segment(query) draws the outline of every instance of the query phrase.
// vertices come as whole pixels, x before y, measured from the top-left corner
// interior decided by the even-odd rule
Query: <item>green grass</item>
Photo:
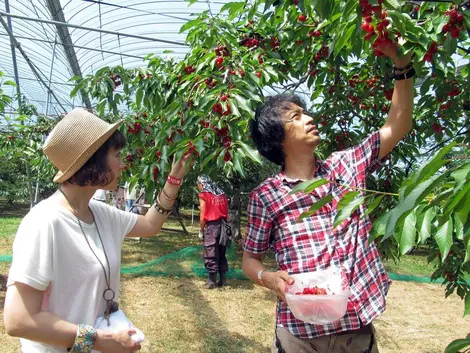
[[[427,255],[422,251],[417,251],[415,254],[411,254],[402,256],[399,261],[396,262],[392,260],[384,260],[383,262],[385,267],[387,271],[407,275],[424,276],[428,277],[434,272],[436,264],[434,262],[428,263],[427,259]]]
[[[20,217],[4,217],[0,218],[0,238],[9,237],[14,237],[14,236],[22,218]]]

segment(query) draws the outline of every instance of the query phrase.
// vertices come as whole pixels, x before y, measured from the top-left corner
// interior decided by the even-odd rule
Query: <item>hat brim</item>
[[[53,182],[57,183],[61,183],[66,181],[76,173],[93,155],[109,138],[124,122],[122,119],[121,121],[111,124],[109,129],[102,135],[92,144],[79,156],[76,159],[67,170],[63,171],[59,171],[53,178]]]

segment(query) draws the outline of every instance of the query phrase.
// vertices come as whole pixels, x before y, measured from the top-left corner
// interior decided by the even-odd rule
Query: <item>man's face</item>
[[[321,140],[317,126],[313,124],[313,118],[309,115],[299,106],[293,103],[285,111],[284,117],[285,127],[284,125],[285,133],[285,138],[283,144],[285,150],[295,151],[299,151],[307,149],[312,150],[318,145]]]

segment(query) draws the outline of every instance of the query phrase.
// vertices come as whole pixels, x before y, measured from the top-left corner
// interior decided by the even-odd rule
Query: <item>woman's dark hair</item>
[[[282,146],[285,136],[284,125],[285,127],[284,117],[286,112],[291,109],[293,104],[305,109],[305,105],[301,98],[293,94],[283,94],[269,97],[266,101],[257,107],[254,118],[250,123],[251,136],[260,154],[275,164],[283,166],[285,157]]]
[[[109,150],[112,149],[120,150],[126,145],[126,137],[117,129],[92,156],[72,177],[66,180],[72,184],[80,186],[104,186],[110,183],[114,177],[114,175],[110,179],[108,175],[111,171],[107,163],[107,155]]]

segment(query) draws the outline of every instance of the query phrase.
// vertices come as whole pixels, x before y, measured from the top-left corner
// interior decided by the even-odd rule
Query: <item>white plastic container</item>
[[[326,270],[290,275],[295,279],[295,283],[291,286],[287,286],[286,297],[287,303],[294,316],[300,320],[311,324],[324,325],[339,320],[345,315],[347,307],[348,299],[351,293],[346,279],[342,271],[337,268],[333,267]],[[315,286],[326,289],[327,295],[295,294],[301,292],[304,288]]]

